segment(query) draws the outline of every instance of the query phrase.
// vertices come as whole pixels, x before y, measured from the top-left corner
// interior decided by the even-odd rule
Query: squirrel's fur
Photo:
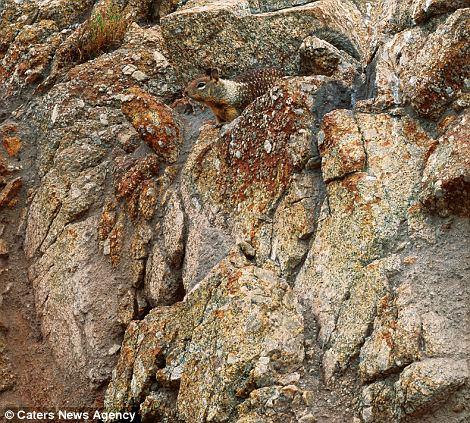
[[[257,98],[261,96],[274,86],[277,81],[284,75],[281,71],[275,68],[261,68],[248,71],[239,75],[232,80],[219,78],[218,70],[214,69],[208,69],[205,75],[200,76],[189,83],[185,90],[185,94],[191,98],[208,106],[213,112],[217,119],[218,123],[227,122],[231,121],[241,114],[244,109]]]

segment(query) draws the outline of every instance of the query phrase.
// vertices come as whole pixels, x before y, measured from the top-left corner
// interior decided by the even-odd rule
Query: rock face
[[[299,305],[287,283],[272,272],[253,266],[237,252],[232,252],[214,268],[200,284],[198,288],[187,295],[184,302],[172,307],[155,309],[140,323],[132,323],[123,345],[123,353],[114,373],[113,383],[109,389],[106,404],[107,409],[118,410],[141,406],[147,418],[178,418],[186,421],[227,420],[235,418],[240,398],[246,398],[255,386],[280,384],[301,366],[304,354],[303,345],[303,320]],[[156,376],[156,383],[165,387],[164,392],[152,392],[152,384]],[[211,333],[219,333],[216,343],[212,341]],[[183,370],[188,365],[196,371],[187,373]],[[173,409],[176,400],[177,412]]]
[[[463,422],[470,420],[468,241],[470,227],[469,30],[470,6],[467,1],[249,1],[26,1],[0,0],[0,245],[0,406],[14,404],[38,408],[71,406],[137,412],[141,421],[268,423],[286,422],[417,423]],[[287,74],[272,90],[250,104],[238,118],[220,128],[213,125],[210,112],[180,97],[186,82],[207,67],[217,67],[226,79],[254,67],[275,65]],[[320,38],[320,27],[346,36],[360,55],[357,61],[340,42]]]

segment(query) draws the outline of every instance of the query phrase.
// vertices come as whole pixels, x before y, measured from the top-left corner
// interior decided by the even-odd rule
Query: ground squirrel
[[[217,69],[208,69],[205,75],[198,77],[189,83],[185,90],[186,95],[210,108],[216,117],[218,123],[229,122],[236,118],[249,104],[272,88],[279,79],[285,75],[279,69],[273,68],[262,68],[251,70],[241,74],[232,80],[219,78],[219,73]]]

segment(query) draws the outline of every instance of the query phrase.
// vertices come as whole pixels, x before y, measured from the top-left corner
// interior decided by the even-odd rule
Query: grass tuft
[[[113,50],[119,47],[122,43],[127,29],[129,25],[129,21],[121,14],[119,7],[109,2],[101,10],[95,11],[86,23],[81,27],[75,44],[76,50],[75,54],[79,62],[83,62],[97,57],[102,54]]]

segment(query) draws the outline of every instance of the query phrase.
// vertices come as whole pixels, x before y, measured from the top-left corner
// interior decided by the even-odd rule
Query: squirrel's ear
[[[211,70],[210,75],[211,79],[215,80],[216,81],[220,80],[219,79],[219,73],[218,69],[214,68],[212,69]]]
[[[213,69],[211,68],[206,68],[205,72],[206,76],[210,77]]]

